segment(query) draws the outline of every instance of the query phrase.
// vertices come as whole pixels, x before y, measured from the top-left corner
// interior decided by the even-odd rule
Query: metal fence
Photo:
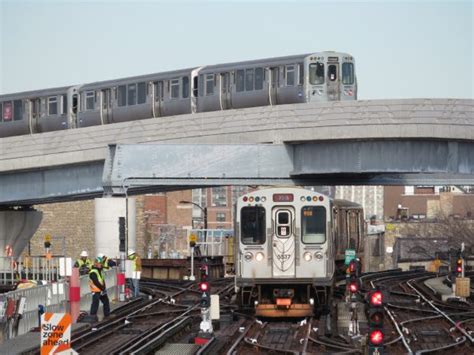
[[[16,282],[20,279],[25,279],[39,281],[39,280],[52,281],[57,281],[61,279],[59,274],[61,257],[53,257],[49,259],[44,257],[31,257],[28,256],[24,257],[20,257],[16,258],[12,257],[0,257],[0,284],[11,284]]]
[[[56,282],[49,283],[45,285],[41,285],[26,289],[11,291],[0,295],[0,309],[5,310],[8,298],[17,301],[22,297],[26,297],[26,302],[24,312],[19,322],[18,332],[13,331],[11,324],[6,325],[7,332],[6,337],[9,338],[26,333],[30,330],[38,325],[38,306],[43,304],[46,312],[63,313],[69,311],[68,299],[69,291],[69,284],[63,279]],[[88,275],[84,275],[80,277],[81,310],[85,311],[89,311],[92,298],[92,295],[89,289],[88,279]],[[108,294],[111,299],[116,298],[117,288],[117,268],[113,268],[104,272],[104,278],[106,282]],[[1,317],[1,323],[12,323],[12,319],[8,322],[5,317]]]

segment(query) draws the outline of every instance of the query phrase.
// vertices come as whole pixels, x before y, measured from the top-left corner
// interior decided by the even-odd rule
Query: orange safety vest
[[[92,268],[89,273],[90,276],[93,273],[97,274],[97,277],[100,284],[105,286],[105,281],[101,273],[98,269]],[[89,276],[89,285],[91,292],[101,292],[102,290],[98,288],[90,278]]]

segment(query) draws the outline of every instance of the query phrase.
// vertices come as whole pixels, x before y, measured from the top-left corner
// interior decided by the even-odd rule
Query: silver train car
[[[319,52],[315,53],[199,67],[73,86],[10,94],[0,96],[0,137],[29,134],[68,129],[165,116],[260,106],[312,102],[321,102],[357,99],[357,83],[354,58],[349,54],[337,52]]]
[[[362,207],[351,202],[340,200],[333,200],[317,192],[300,188],[281,187],[258,190],[242,196],[237,200],[235,218],[236,271],[235,284],[238,303],[242,309],[254,309],[257,316],[270,317],[302,317],[326,310],[334,284],[338,251],[350,246],[356,248],[363,244],[364,230],[360,228],[357,235],[341,230],[342,226],[348,226],[355,222],[355,216],[362,215]]]

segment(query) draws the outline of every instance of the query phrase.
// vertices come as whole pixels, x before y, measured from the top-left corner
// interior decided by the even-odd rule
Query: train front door
[[[100,92],[100,106],[101,122],[102,124],[106,124],[113,123],[112,112],[112,97],[110,89],[105,89]]]
[[[340,73],[339,68],[339,64],[335,62],[333,63],[330,62],[328,65],[327,74],[327,88],[328,100],[331,101],[336,101],[340,100],[340,80],[339,76]]]
[[[219,80],[220,88],[220,104],[221,110],[231,109],[231,100],[230,79],[230,72],[220,73],[220,82]]]
[[[274,224],[272,240],[273,259],[273,263],[272,267],[273,271],[273,277],[282,277],[286,278],[295,276],[295,255],[294,214],[295,216],[294,209],[290,207],[275,207],[272,212],[272,219]]]
[[[269,86],[269,105],[274,105],[278,104],[278,97],[277,95],[279,83],[279,67],[271,67],[267,73],[267,78]]]

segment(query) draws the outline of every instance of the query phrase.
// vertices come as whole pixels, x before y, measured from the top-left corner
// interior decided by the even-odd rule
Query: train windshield
[[[326,209],[321,206],[306,206],[302,208],[302,220],[301,224],[302,228],[302,239],[303,243],[311,244],[318,243],[324,243],[326,240]]]
[[[265,209],[260,206],[252,206],[250,207],[243,207],[241,211],[241,242],[244,244],[261,244],[265,243],[266,237],[265,233],[266,229],[265,220]]]
[[[325,84],[324,83],[324,64],[322,63],[316,62],[318,63],[311,63],[309,66],[309,78],[310,84],[315,85]]]
[[[353,63],[343,63],[342,66],[342,83],[345,85],[350,85],[354,84],[354,68]]]

